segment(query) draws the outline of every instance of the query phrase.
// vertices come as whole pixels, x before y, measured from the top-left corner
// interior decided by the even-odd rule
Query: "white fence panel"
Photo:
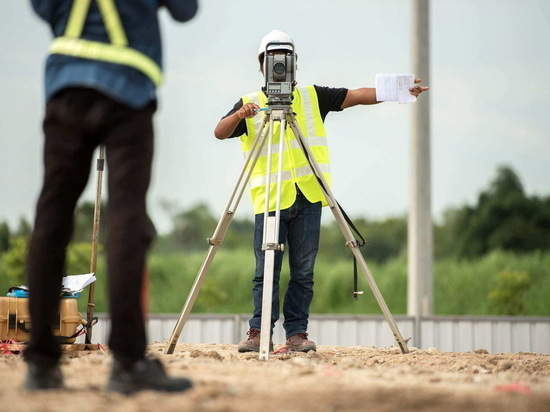
[[[395,321],[403,338],[410,339],[408,346],[426,349],[434,347],[446,352],[465,352],[484,349],[492,353],[515,352],[532,352],[550,354],[550,317],[454,317],[438,316],[419,318],[404,316],[395,316]],[[387,347],[397,345],[396,341],[384,316],[311,315],[308,330],[310,336],[318,345]],[[213,315],[197,314],[191,316],[182,331],[179,343],[211,343],[236,344],[247,336],[249,315]],[[148,326],[149,342],[166,342],[170,337],[178,318],[176,314],[166,315],[149,315]],[[107,344],[110,324],[107,314],[99,314],[99,323],[93,327],[92,343]],[[280,320],[275,327],[273,339],[275,344],[284,344],[286,338]],[[84,337],[80,336],[76,343],[83,343]],[[420,336],[414,337],[414,330],[419,330]],[[416,322],[420,322],[420,327],[416,329]]]

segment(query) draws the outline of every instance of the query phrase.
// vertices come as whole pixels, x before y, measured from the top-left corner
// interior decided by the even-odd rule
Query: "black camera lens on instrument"
[[[277,74],[281,74],[285,73],[286,69],[285,64],[281,62],[277,62],[273,67],[273,71]]]

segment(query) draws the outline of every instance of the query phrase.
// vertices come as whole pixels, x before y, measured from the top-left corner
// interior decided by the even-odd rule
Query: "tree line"
[[[520,253],[536,251],[545,251],[550,249],[550,196],[541,197],[527,195],[519,178],[510,166],[501,166],[497,169],[495,178],[479,193],[476,204],[446,210],[441,222],[433,222],[435,258],[447,258],[468,259],[480,257],[494,250],[500,250]],[[381,264],[403,253],[407,245],[407,215],[391,217],[381,220],[372,220],[364,217],[352,218],[354,224],[367,241],[365,252],[367,258]],[[199,204],[189,210],[173,215],[173,230],[168,234],[160,237],[155,250],[159,253],[176,250],[196,250],[205,246],[205,235],[213,234],[217,221],[205,204]],[[224,248],[252,247],[252,240],[254,224],[251,220],[234,218],[223,244]],[[344,245],[344,239],[335,221],[322,227],[321,246],[324,253],[330,254],[332,250],[338,250]]]
[[[435,260],[444,258],[471,259],[483,256],[492,251],[497,250],[525,253],[536,251],[548,251],[550,247],[550,196],[527,196],[518,175],[508,166],[501,166],[497,169],[495,178],[479,194],[474,204],[446,210],[441,222],[433,222]],[[218,218],[213,216],[207,205],[198,204],[188,210],[171,213],[172,227],[170,231],[157,237],[153,250],[153,254],[189,253],[207,249],[206,238],[214,232]],[[378,220],[372,220],[364,217],[352,218],[354,224],[367,242],[364,254],[366,259],[378,263],[383,263],[405,253],[407,245],[407,216],[396,216]],[[0,222],[0,278],[6,279],[13,285],[24,283],[24,260],[27,244],[31,231],[31,224],[22,217],[16,228],[10,228],[7,222]],[[68,273],[85,273],[89,266],[94,210],[94,203],[84,202],[78,208],[75,215],[74,234],[68,253],[68,264],[73,270]],[[245,218],[234,218],[222,245],[224,249],[252,248],[254,225],[252,220]],[[321,249],[324,256],[339,256],[344,245],[344,240],[336,221],[322,226]],[[102,248],[107,240],[105,236],[105,227],[108,216],[102,204],[100,236]]]

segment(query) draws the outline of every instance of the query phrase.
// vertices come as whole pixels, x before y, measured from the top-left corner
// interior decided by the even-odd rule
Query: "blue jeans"
[[[319,245],[321,214],[322,209],[321,202],[311,203],[299,192],[295,202],[289,209],[281,210],[280,215],[279,243],[284,244],[289,257],[290,277],[284,297],[283,308],[284,321],[283,325],[287,338],[296,334],[306,332],[308,324],[309,309],[313,296],[313,287],[314,265]],[[254,246],[256,262],[255,276],[253,282],[254,313],[249,322],[250,328],[260,330],[261,322],[264,264],[265,252],[262,251],[264,214],[257,214],[255,218]],[[284,251],[276,251],[275,255],[272,306],[271,333],[275,324],[279,317],[279,281]],[[269,213],[274,216],[274,211]]]

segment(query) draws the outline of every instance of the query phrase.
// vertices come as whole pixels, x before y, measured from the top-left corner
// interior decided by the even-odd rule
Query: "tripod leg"
[[[165,352],[167,354],[172,354],[174,350],[182,330],[189,317],[190,312],[202,285],[204,278],[217,251],[220,245],[211,245],[209,249],[197,276],[191,289],[175,327],[169,341],[169,344]]]
[[[252,171],[260,154],[267,135],[267,131],[264,132],[265,126],[268,116],[265,116],[261,129],[263,132],[258,135],[247,158],[239,176],[237,183],[230,197],[223,215],[220,219],[212,237],[209,240],[210,247],[195,279],[194,283],[183,307],[177,322],[169,340],[165,353],[169,355],[173,353],[184,326],[188,319],[205,277],[218,249],[223,241],[244,191],[246,184],[249,180]]]
[[[92,250],[90,268],[90,273],[96,274],[96,269],[99,239],[100,217],[101,205],[102,187],[104,167],[105,149],[105,145],[100,145],[99,150],[99,154],[96,167],[97,171],[97,183],[93,225],[92,234]],[[89,292],[87,308],[87,319],[86,328],[85,343],[90,344],[92,343],[92,332],[95,303],[95,282],[89,285]]]
[[[402,353],[409,353],[407,345],[407,340],[403,339],[388,307],[362,255],[358,247],[357,242],[351,248],[362,270],[377,302],[383,313],[385,318],[389,325]],[[342,215],[341,211],[338,206],[339,215]],[[337,216],[334,210],[335,217]]]
[[[300,130],[293,114],[289,112],[289,123],[316,176],[318,180],[337,223],[346,241],[346,245],[350,247],[360,266],[379,306],[383,313],[402,352],[403,353],[409,353],[406,340],[404,340],[399,331],[391,313],[370,271],[358,247],[358,242],[354,237],[345,219],[341,209],[335,199],[326,180],[323,175],[321,170],[303,135]]]
[[[279,242],[280,212],[283,162],[283,156],[280,154],[277,166],[276,199],[275,216],[269,216],[270,203],[272,159],[273,129],[273,124],[274,120],[280,121],[279,153],[283,153],[285,126],[286,128],[285,118],[281,111],[275,111],[270,118],[268,143],[266,187],[263,240],[264,260],[261,325],[259,356],[259,360],[267,360],[269,356],[269,350],[271,338],[271,327],[274,273],[275,261],[275,251],[283,249]]]
[[[260,340],[259,357],[260,360],[267,360],[269,356],[269,349],[271,337],[272,319],[271,321],[272,313],[273,283],[274,276],[275,254],[275,249],[265,250],[263,282],[262,303],[261,326]],[[272,216],[263,216],[267,223],[265,226],[264,238],[274,244],[278,242],[278,238],[275,238],[275,234],[277,222],[276,217]]]

